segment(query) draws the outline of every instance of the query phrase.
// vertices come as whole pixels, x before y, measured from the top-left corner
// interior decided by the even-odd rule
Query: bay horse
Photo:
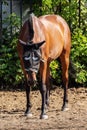
[[[32,115],[31,110],[30,93],[30,89],[36,82],[36,73],[39,72],[39,84],[41,95],[42,102],[41,109],[40,119],[46,119],[49,117],[48,116],[45,110],[46,110],[46,107],[49,106],[49,102],[50,88],[51,84],[50,83],[50,68],[49,66],[51,61],[60,58],[61,63],[62,67],[62,77],[64,89],[64,93],[62,110],[64,111],[68,109],[68,77],[69,61],[71,45],[71,35],[69,27],[65,20],[61,17],[62,16],[51,14],[53,15],[47,15],[41,16],[37,18],[34,14],[30,13],[29,16],[28,20],[25,21],[20,31],[18,43],[17,47],[19,56],[20,58],[21,64],[26,80],[26,97],[27,101],[25,115],[29,116],[30,118]]]

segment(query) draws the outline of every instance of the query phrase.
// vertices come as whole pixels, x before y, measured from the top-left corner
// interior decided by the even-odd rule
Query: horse
[[[65,111],[69,109],[68,106],[68,89],[69,75],[68,73],[70,60],[71,40],[71,34],[70,29],[67,23],[61,16],[53,14],[45,15],[38,17],[36,17],[32,12],[24,23],[20,31],[19,36],[17,47],[18,53],[20,59],[21,65],[26,81],[26,99],[27,99],[25,115],[29,117],[31,117],[32,116],[31,109],[30,93],[31,87],[32,86],[37,83],[37,72],[39,75],[39,84],[42,102],[41,100],[41,110],[40,119],[48,119],[48,115],[47,114],[46,109],[49,105],[50,87],[51,89],[50,76],[50,62],[56,59],[60,59],[62,68],[62,77],[64,90],[63,103],[62,107],[62,111]]]

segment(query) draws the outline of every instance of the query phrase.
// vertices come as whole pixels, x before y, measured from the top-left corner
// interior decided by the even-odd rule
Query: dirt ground
[[[50,117],[46,120],[43,120],[39,119],[40,115],[41,97],[39,91],[32,91],[31,93],[32,109],[32,114],[33,114],[32,118],[27,118],[29,117],[24,116],[24,113],[26,105],[26,101],[25,92],[23,91],[13,91],[15,92],[7,91],[0,91],[0,130],[87,130],[87,88],[81,88],[81,87],[77,89],[75,88],[70,88],[69,91],[69,111],[63,112],[61,110],[62,103],[63,97],[63,90],[62,88],[58,88],[54,90],[51,91],[50,102],[50,106],[48,112],[48,116]]]

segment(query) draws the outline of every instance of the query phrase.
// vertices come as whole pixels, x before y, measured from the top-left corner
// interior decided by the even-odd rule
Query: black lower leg
[[[42,115],[46,114],[45,113],[45,109],[46,99],[46,86],[47,85],[43,84],[41,86],[40,93],[41,91],[42,101],[41,114]]]
[[[30,100],[30,86],[27,86],[26,89],[26,99],[27,101],[25,114],[29,114],[30,112],[31,105]]]
[[[63,103],[62,110],[66,109],[68,106],[68,98],[67,91],[67,87],[64,87],[64,94]]]
[[[49,106],[49,100],[50,92],[51,91],[47,90],[46,95],[46,105]]]

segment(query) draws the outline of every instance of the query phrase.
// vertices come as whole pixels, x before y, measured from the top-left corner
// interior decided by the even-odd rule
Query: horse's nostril
[[[37,86],[37,82],[38,84],[37,80],[28,80],[28,83],[27,81],[28,85],[33,85],[34,87]]]
[[[34,81],[32,80],[28,80],[28,82],[27,82],[29,86],[34,84]]]
[[[38,83],[36,79],[34,82],[34,87],[37,86]]]

